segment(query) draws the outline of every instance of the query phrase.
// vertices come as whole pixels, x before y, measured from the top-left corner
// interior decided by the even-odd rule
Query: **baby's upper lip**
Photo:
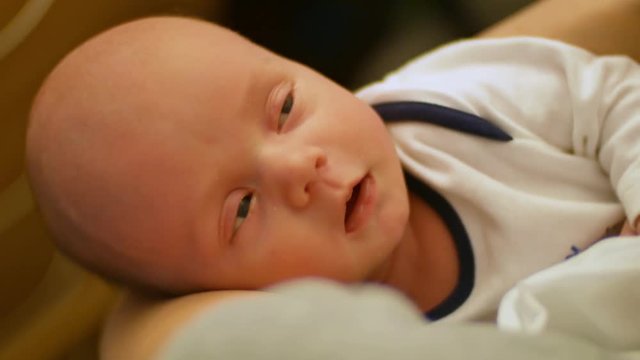
[[[342,228],[344,225],[345,218],[347,215],[347,205],[353,193],[354,189],[365,177],[367,173],[349,176],[347,181],[325,181],[325,191],[328,191],[325,196],[328,196],[327,200],[331,198],[330,202],[333,204],[329,210],[335,214],[335,219]],[[333,196],[329,194],[333,192]]]
[[[350,199],[352,195],[352,193],[354,189],[363,179],[366,175],[362,175],[348,182],[346,186],[345,187],[345,193],[343,197],[343,205],[347,205],[346,204]],[[345,210],[346,212],[346,207]]]

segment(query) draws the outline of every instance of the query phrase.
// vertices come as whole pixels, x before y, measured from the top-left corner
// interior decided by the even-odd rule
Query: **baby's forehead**
[[[85,42],[65,57],[50,75],[42,88],[42,92],[66,92],[71,84],[76,88],[83,88],[78,97],[87,100],[103,95],[110,85],[122,88],[130,87],[143,75],[145,82],[166,78],[166,82],[176,80],[168,77],[168,73],[186,76],[193,76],[193,81],[198,81],[198,74],[194,71],[196,67],[223,78],[228,67],[239,63],[248,64],[248,60],[259,58],[270,58],[271,54],[232,31],[210,23],[194,19],[171,17],[143,19],[124,24],[108,30]]]
[[[123,24],[107,30],[86,41],[71,52],[63,59],[52,74],[60,73],[63,68],[68,72],[85,73],[89,71],[98,69],[109,60],[111,71],[127,66],[134,67],[166,61],[175,64],[192,60],[197,60],[197,55],[210,54],[217,54],[213,60],[232,61],[234,57],[240,57],[247,56],[247,52],[266,51],[235,32],[215,24],[191,18],[173,17],[152,17],[138,20]],[[120,69],[122,74],[127,74],[126,70]]]

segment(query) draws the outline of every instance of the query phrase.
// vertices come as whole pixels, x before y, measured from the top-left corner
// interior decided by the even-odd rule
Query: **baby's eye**
[[[280,111],[277,127],[278,133],[282,128],[288,119],[289,115],[290,114],[294,104],[294,99],[292,93],[289,93],[286,98]]]
[[[254,197],[252,193],[248,193],[242,197],[239,203],[234,222],[233,233],[234,233],[238,230],[240,226],[248,216],[250,211],[252,207]]]

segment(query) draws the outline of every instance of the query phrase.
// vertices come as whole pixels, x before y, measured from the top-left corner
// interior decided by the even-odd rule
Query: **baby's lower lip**
[[[377,189],[375,180],[369,173],[360,181],[360,188],[358,197],[349,216],[345,221],[345,229],[346,233],[353,233],[365,225],[372,214],[377,197]]]

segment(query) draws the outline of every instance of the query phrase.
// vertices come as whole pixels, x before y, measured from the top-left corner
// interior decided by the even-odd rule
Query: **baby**
[[[104,32],[74,50],[51,72],[34,101],[27,138],[28,171],[39,206],[59,248],[84,266],[108,278],[139,289],[179,294],[212,289],[256,289],[292,278],[315,276],[346,282],[368,281],[387,284],[406,294],[432,319],[453,315],[462,318],[490,317],[501,294],[519,279],[577,253],[603,237],[607,227],[640,214],[640,191],[637,136],[640,132],[640,71],[634,62],[622,57],[598,58],[562,43],[530,38],[461,42],[435,51],[358,93],[357,97],[311,69],[281,57],[224,28],[195,19],[160,17],[137,20]]]

